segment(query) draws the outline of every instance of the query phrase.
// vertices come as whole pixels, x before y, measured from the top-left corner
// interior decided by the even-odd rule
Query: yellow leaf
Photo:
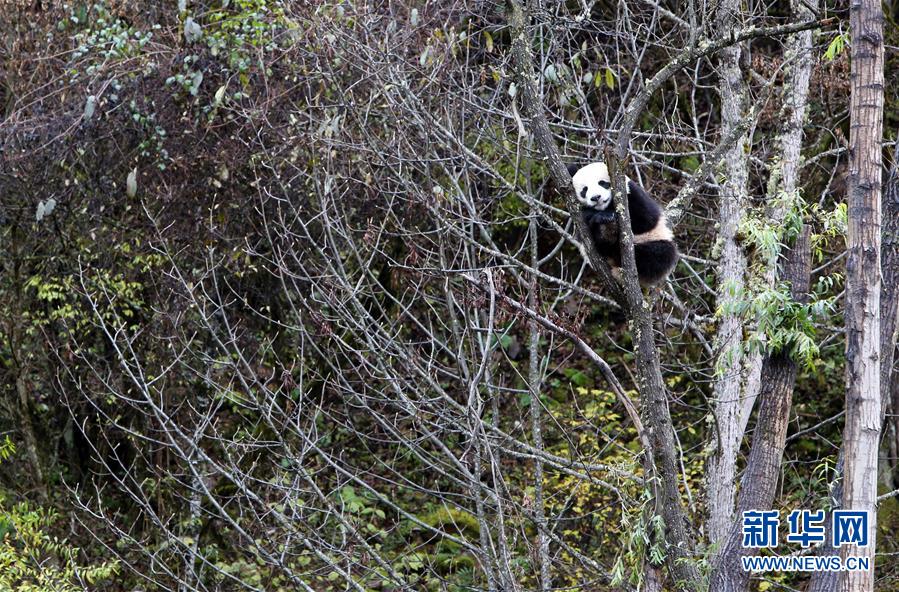
[[[606,68],[605,73],[605,82],[606,86],[610,89],[615,89],[615,74],[610,68]]]
[[[489,31],[484,30],[483,34],[485,38],[486,46],[488,53],[493,53],[494,44],[492,36]]]

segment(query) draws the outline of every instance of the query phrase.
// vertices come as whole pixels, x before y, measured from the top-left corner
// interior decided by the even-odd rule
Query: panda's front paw
[[[613,210],[593,210],[590,215],[590,218],[592,222],[600,224],[607,224],[615,221],[616,217],[616,212]]]

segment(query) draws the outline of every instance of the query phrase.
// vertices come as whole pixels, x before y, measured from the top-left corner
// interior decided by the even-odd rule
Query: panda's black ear
[[[572,163],[567,165],[567,169],[569,173],[569,175],[573,177],[577,171],[581,168],[581,165]]]

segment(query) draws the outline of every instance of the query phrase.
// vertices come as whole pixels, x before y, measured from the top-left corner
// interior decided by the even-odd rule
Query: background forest
[[[846,392],[846,253],[851,31],[848,0],[530,1],[527,6],[487,0],[303,1],[252,0],[63,2],[0,0],[0,590],[282,591],[779,590],[834,590],[834,574],[769,573],[750,578],[728,567],[738,551],[728,546],[741,508],[828,509],[838,505]],[[668,208],[682,258],[667,284],[647,292],[646,325],[634,321],[620,293],[581,255],[567,187],[555,182],[534,116],[536,103],[566,164],[606,159],[621,141],[623,171]],[[891,379],[891,354],[883,387],[886,416],[880,446],[876,589],[899,590],[899,382]],[[887,233],[899,207],[894,145],[899,127],[899,7],[885,2],[884,217]],[[648,398],[637,340],[654,341],[662,381]],[[884,303],[895,297],[895,237],[884,234]],[[886,329],[885,355],[896,341]]]

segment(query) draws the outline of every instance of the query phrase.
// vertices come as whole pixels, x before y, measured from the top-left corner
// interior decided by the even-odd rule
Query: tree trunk
[[[724,180],[719,201],[718,236],[721,252],[717,273],[717,304],[722,313],[719,318],[714,339],[714,350],[717,355],[716,379],[713,388],[715,428],[710,438],[706,487],[709,511],[708,523],[709,543],[722,545],[733,521],[735,494],[736,461],[743,434],[742,409],[742,392],[745,356],[742,348],[744,319],[735,309],[736,302],[745,298],[747,258],[737,235],[746,213],[748,170],[747,137],[745,131],[728,150],[724,160]],[[719,92],[721,105],[722,137],[741,125],[746,116],[747,88],[740,65],[743,46],[736,44],[721,50],[719,64]],[[736,26],[741,4],[739,0],[723,0],[718,11],[717,23],[719,36],[728,36]]]
[[[899,171],[894,167],[884,189],[882,201],[883,219],[882,236],[882,259],[881,264],[883,279],[881,290],[881,420],[881,426],[885,427],[886,410],[890,401],[894,410],[899,408],[899,390],[894,387],[892,369],[897,337],[897,305],[899,305]],[[820,571],[812,574],[807,592],[835,592],[839,585],[839,572]],[[841,509],[843,490],[842,484],[844,461],[844,448],[841,448],[835,469],[836,476],[831,485],[830,504],[833,509]],[[825,545],[820,546],[817,555],[822,556],[831,556],[837,554],[828,535]],[[899,420],[895,414],[892,419],[894,424],[893,438],[897,438],[895,422]],[[893,446],[899,446],[899,441],[894,441]]]
[[[529,356],[528,387],[530,396],[531,426],[533,445],[536,450],[543,451],[544,447],[542,432],[543,428],[541,392],[542,379],[540,347],[540,330],[537,321],[531,318],[528,322],[529,342]],[[543,486],[544,470],[542,461],[538,457],[534,462],[533,484],[534,488],[534,517],[537,527],[537,547],[536,552],[541,592],[548,592],[552,587],[550,567],[551,561],[549,550],[548,526],[546,516]],[[538,238],[538,211],[532,207],[529,225],[529,235],[531,264],[534,269],[539,269]],[[536,275],[532,273],[529,278],[528,293],[528,307],[535,311],[539,310],[539,286]]]
[[[876,523],[877,468],[879,436],[881,427],[880,354],[880,295],[881,283],[880,250],[883,89],[883,72],[884,56],[881,2],[873,0],[854,0],[850,6],[851,50],[850,146],[848,210],[849,214],[846,307],[847,370],[846,425],[844,434],[845,464],[843,508],[868,512],[868,547],[857,547],[852,545],[841,547],[841,556],[869,557],[871,570],[844,572],[840,588],[846,591],[873,590]]]
[[[737,516],[742,516],[742,512],[752,510],[766,510],[772,507],[778,480],[787,431],[797,369],[797,365],[788,352],[781,351],[765,357],[762,365],[760,403],[749,459],[742,481]],[[742,569],[742,557],[757,554],[759,549],[742,547],[742,521],[732,521],[726,541],[712,575],[711,588],[712,592],[736,592],[746,590],[750,574]],[[791,296],[798,302],[807,302],[810,277],[810,263],[809,230],[806,226],[786,256],[783,277],[791,286]]]
[[[31,398],[24,376],[25,370],[21,368],[15,382],[18,399],[18,406],[21,431],[24,442],[26,453],[32,468],[33,480],[39,500],[44,503],[49,499],[48,492],[44,478],[35,429],[32,421]]]
[[[760,406],[747,467],[742,482],[736,516],[747,510],[768,510],[773,504],[785,443],[797,367],[786,351],[764,357],[759,371],[754,370],[755,362],[749,359],[743,367],[749,367],[748,377],[743,388],[744,400],[741,409],[733,411],[741,423],[729,427],[742,438],[751,411],[753,395],[760,390]],[[812,31],[803,31],[791,36],[787,43],[784,60],[788,63],[784,84],[782,116],[785,126],[777,141],[777,157],[771,169],[767,192],[771,205],[766,213],[774,225],[782,224],[799,184],[799,164],[812,63],[811,55]],[[750,574],[742,570],[741,557],[755,551],[742,548],[742,523],[732,515],[725,534],[721,536],[722,547],[717,561],[713,562],[712,590],[742,591],[747,589]],[[798,302],[807,302],[810,278],[809,228],[803,228],[795,244],[784,254],[783,271],[778,275],[778,257],[766,262],[763,285],[774,285],[779,277],[790,284],[792,298]],[[792,7],[795,20],[808,19],[817,4],[794,1]]]
[[[623,291],[608,274],[607,267],[589,241],[585,241],[585,256],[603,277],[615,300],[621,303],[630,319],[636,347],[637,384],[641,397],[641,416],[648,432],[654,471],[654,484],[656,509],[666,523],[666,562],[676,590],[695,590],[700,582],[700,576],[693,557],[693,540],[688,530],[689,521],[678,490],[679,477],[676,439],[668,405],[667,395],[654,338],[651,309],[647,306],[637,280],[632,243],[633,239],[623,186],[624,174],[618,167],[625,161],[627,141],[641,107],[640,101],[634,101],[633,109],[628,111],[628,120],[619,133],[616,159],[609,162],[611,176],[615,183],[616,195],[622,197],[619,207],[622,233],[622,262],[626,280]],[[535,77],[529,39],[525,35],[525,15],[518,1],[510,0],[510,23],[513,35],[512,48],[516,80],[520,87],[523,106],[538,148],[546,158],[550,175],[560,188],[570,186],[570,179],[551,134],[543,109],[542,101],[534,84]],[[567,205],[573,216],[577,237],[587,237],[573,192],[568,192]]]
[[[891,422],[893,426],[893,440],[891,444],[894,451],[899,449],[899,397],[899,389],[893,389],[893,365],[897,336],[897,307],[899,307],[899,172],[895,163],[884,188],[882,203],[883,216],[881,265],[882,271],[881,312],[881,417],[885,418],[889,408],[891,408]],[[892,468],[894,484],[897,476],[895,463]],[[894,153],[894,162],[899,153],[898,148]],[[886,428],[886,424],[882,423],[882,427]],[[891,458],[896,458],[894,453]]]
[[[624,184],[625,175],[619,166],[627,161],[621,149],[624,135],[619,140],[616,158],[607,160],[613,184],[617,212],[620,219],[621,254],[626,310],[630,319],[629,327],[632,331],[635,347],[637,388],[641,396],[641,418],[648,431],[653,467],[653,482],[656,510],[665,522],[666,561],[676,590],[696,590],[700,576],[693,558],[692,538],[688,532],[689,521],[679,492],[678,447],[668,403],[667,390],[662,376],[650,307],[644,299],[637,277],[632,243],[633,239]]]
[[[714,386],[716,429],[711,445],[713,452],[709,460],[708,489],[710,542],[724,545],[734,523],[735,469],[739,449],[753,405],[763,383],[761,372],[779,374],[774,360],[764,360],[757,354],[745,355],[741,350],[744,320],[738,315],[725,313],[720,319],[716,336],[716,349],[722,360],[719,364],[720,375]],[[768,187],[769,203],[775,204],[766,213],[774,226],[782,223],[789,202],[776,196],[792,196],[797,190],[800,155],[812,62],[811,55],[812,31],[800,31],[789,38],[784,58],[788,65],[784,84],[782,118],[785,124],[783,133],[778,136],[778,157],[771,171]],[[745,215],[748,171],[744,137],[725,157],[726,176],[725,187],[719,215],[719,234],[722,247],[717,300],[727,311],[729,303],[745,297],[746,258],[737,239],[738,226]],[[745,115],[745,85],[739,65],[741,49],[736,46],[722,51],[721,95],[723,128],[737,128]],[[740,4],[728,2],[720,8],[719,27],[724,34],[731,29]],[[794,0],[792,8],[797,23],[810,18],[817,2],[804,3]],[[777,280],[778,259],[766,261],[764,285],[773,285]],[[808,283],[807,271],[799,280],[804,286]],[[792,389],[793,380],[789,379],[785,388]],[[797,297],[806,297],[803,289]]]

